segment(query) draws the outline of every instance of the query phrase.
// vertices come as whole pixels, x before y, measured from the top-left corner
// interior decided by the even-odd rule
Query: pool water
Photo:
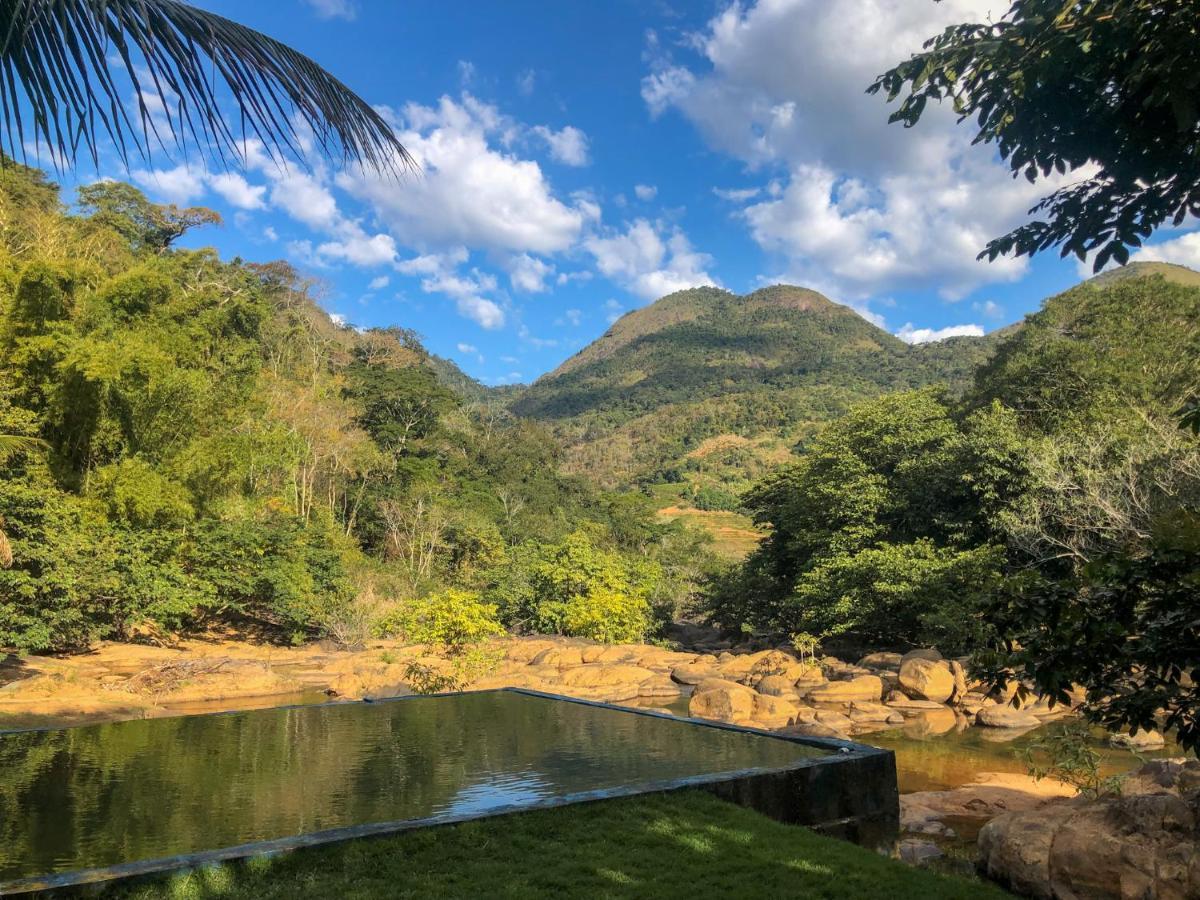
[[[372,823],[467,817],[506,807],[535,807],[594,792],[647,790],[662,782],[752,770],[785,768],[826,751],[786,740],[506,690],[369,703],[331,704],[122,722],[56,730],[0,733],[0,882],[85,868],[98,868]]]

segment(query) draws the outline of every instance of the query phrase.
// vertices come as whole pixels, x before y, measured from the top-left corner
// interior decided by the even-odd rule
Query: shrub
[[[483,601],[477,592],[449,588],[429,595],[421,600],[403,605],[380,623],[379,632],[385,635],[398,635],[411,642],[436,645],[452,656],[462,655],[471,646],[503,632],[495,604]]]
[[[661,578],[661,567],[645,561],[630,562],[618,554],[597,548],[587,533],[577,530],[560,543],[543,545],[528,543],[512,550],[507,563],[494,577],[487,596],[498,604],[504,622],[520,630],[585,637],[608,642],[628,642],[642,639],[652,626],[651,599]]]

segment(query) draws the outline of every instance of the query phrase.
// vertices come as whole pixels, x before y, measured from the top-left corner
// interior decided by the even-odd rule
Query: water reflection
[[[1037,729],[1005,729],[981,727],[961,727],[961,723],[955,724],[953,711],[946,709],[927,722],[917,717],[906,722],[903,728],[858,737],[864,743],[893,750],[896,754],[900,792],[949,789],[973,782],[981,772],[1001,772],[1026,774],[1027,768],[1021,752],[1031,743],[1040,739],[1050,730],[1063,727],[1063,722],[1052,723]],[[1139,757],[1127,751],[1110,747],[1103,731],[1095,730],[1092,745],[1100,755],[1103,774],[1108,775],[1126,772],[1141,764]],[[1180,749],[1170,741],[1164,750],[1143,754],[1142,758],[1180,755]]]
[[[186,853],[358,824],[454,814],[516,804],[532,805],[548,797],[722,771],[786,765],[815,751],[796,744],[676,721],[511,693],[484,693],[371,704],[340,704],[217,715],[131,721],[53,731],[0,734],[0,880]]]

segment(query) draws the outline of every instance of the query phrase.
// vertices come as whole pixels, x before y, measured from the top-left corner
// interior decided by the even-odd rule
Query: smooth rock
[[[847,681],[834,681],[809,689],[805,692],[808,700],[818,703],[849,703],[856,700],[867,701],[878,701],[882,696],[883,687],[880,678],[874,675],[862,675]]]
[[[902,654],[891,652],[878,652],[866,655],[858,661],[857,666],[865,668],[899,670],[903,660]]]
[[[769,729],[783,728],[794,722],[798,706],[794,703],[779,697],[762,694],[756,694],[754,698],[752,718],[761,727]]]
[[[671,698],[678,697],[681,693],[679,686],[669,676],[662,674],[657,674],[638,684],[638,696],[646,698]]]
[[[1132,734],[1122,732],[1111,734],[1109,741],[1112,746],[1133,751],[1157,750],[1165,747],[1165,740],[1162,734],[1156,730],[1146,731],[1139,728]]]
[[[741,719],[750,719],[753,714],[757,694],[751,689],[738,683],[719,679],[709,679],[698,685],[689,702],[689,714],[696,717],[731,722]]]
[[[943,658],[942,654],[934,648],[918,648],[909,651],[902,656],[901,665],[911,659],[922,659],[930,661],[941,661]]]
[[[799,700],[799,695],[793,682],[784,675],[767,675],[757,682],[755,689],[761,694],[781,697],[793,700]]]
[[[955,679],[948,664],[944,661],[935,661],[918,657],[908,659],[901,665],[899,673],[899,683],[903,692],[913,699],[926,700],[941,703],[948,701],[955,692]]]
[[[1037,727],[1042,723],[1036,716],[1029,712],[1006,705],[995,705],[980,709],[976,717],[976,724],[992,728],[1019,729]]]

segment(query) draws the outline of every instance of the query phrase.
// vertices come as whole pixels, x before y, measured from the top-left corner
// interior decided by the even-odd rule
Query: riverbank
[[[875,653],[853,662],[829,657],[803,660],[783,648],[744,652],[694,642],[687,651],[646,644],[604,645],[557,638],[507,638],[479,648],[482,661],[461,686],[475,689],[521,687],[789,733],[852,738],[895,750],[901,791],[902,831],[898,854],[907,861],[969,871],[974,864],[976,836],[990,820],[1009,813],[1034,811],[1069,798],[1075,791],[1058,782],[1029,778],[1019,751],[1070,711],[1038,701],[1016,711],[1001,697],[988,697],[960,663],[927,650],[908,655]],[[415,671],[427,679],[462,675],[461,667],[425,646],[382,640],[355,651],[319,644],[285,648],[216,635],[165,646],[101,643],[87,653],[66,657],[7,657],[0,666],[0,729],[48,727],[302,703],[347,701],[409,693]],[[1139,762],[1128,750],[1107,747],[1098,735],[1105,774],[1125,772]]]

